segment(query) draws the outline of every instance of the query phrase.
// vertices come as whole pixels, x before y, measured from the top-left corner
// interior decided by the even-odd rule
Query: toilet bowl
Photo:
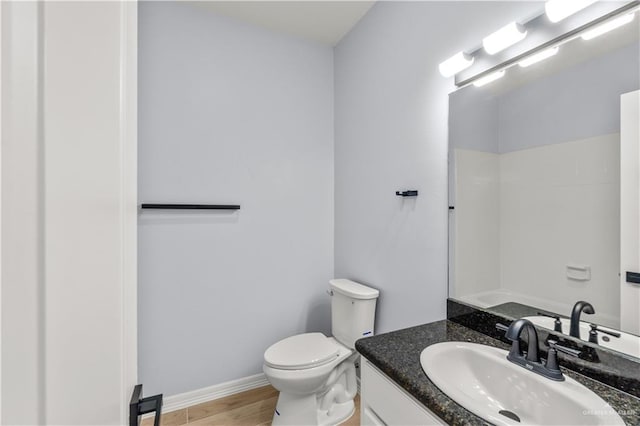
[[[353,398],[357,391],[354,362],[357,357],[355,351],[343,346],[333,338],[327,337],[321,333],[309,333],[290,337],[270,347],[265,354],[264,372],[270,382],[280,393],[278,403],[274,414],[273,425],[326,425],[337,424],[349,418],[354,412]],[[316,345],[335,350],[327,356],[311,356],[312,350]],[[304,354],[308,356],[304,363],[292,361],[288,354],[297,356],[298,360],[302,362]],[[303,353],[296,354],[295,346],[299,347]],[[318,413],[321,406],[325,408]],[[323,340],[327,345],[320,344]],[[321,350],[318,354],[324,354]]]
[[[355,364],[358,355],[354,348],[356,339],[373,335],[373,326],[376,300],[378,296],[378,291],[349,280],[330,280],[332,301],[332,332],[335,337],[328,337],[321,333],[305,333],[286,338],[272,345],[265,351],[263,370],[270,383],[280,392],[272,423],[274,425],[333,425],[343,422],[351,416],[355,410],[353,399],[357,391]]]

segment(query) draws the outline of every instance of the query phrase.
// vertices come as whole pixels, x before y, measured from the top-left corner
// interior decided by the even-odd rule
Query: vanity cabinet
[[[361,379],[361,425],[383,426],[388,425],[447,425],[439,418],[422,404],[391,380],[365,358],[362,358]]]

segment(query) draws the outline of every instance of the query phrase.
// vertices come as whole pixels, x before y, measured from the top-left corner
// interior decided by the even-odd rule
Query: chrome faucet
[[[581,352],[576,350],[559,345],[554,341],[548,341],[549,349],[546,363],[544,364],[540,361],[538,353],[538,338],[537,331],[532,323],[528,320],[522,318],[515,321],[508,327],[501,324],[496,324],[496,328],[506,332],[504,336],[512,342],[512,346],[507,358],[509,361],[552,380],[563,381],[564,377],[558,366],[557,355],[558,351],[574,356],[579,356]],[[526,328],[528,348],[526,355],[521,352],[519,338],[521,334]]]
[[[570,336],[580,338],[580,317],[583,312],[587,314],[594,314],[595,310],[591,304],[585,301],[579,301],[573,306],[570,322]]]

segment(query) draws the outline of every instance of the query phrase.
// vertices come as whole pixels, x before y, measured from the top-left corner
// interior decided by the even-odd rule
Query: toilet
[[[272,423],[274,425],[335,425],[348,419],[354,412],[355,408],[353,400],[357,391],[355,364],[358,355],[354,348],[356,340],[373,335],[376,302],[380,291],[346,279],[335,279],[330,281],[332,330],[333,338],[318,332],[295,335],[284,339],[272,345],[265,351],[263,370],[270,383],[280,392]]]

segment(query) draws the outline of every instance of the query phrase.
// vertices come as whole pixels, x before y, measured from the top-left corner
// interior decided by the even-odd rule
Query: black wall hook
[[[396,191],[396,193],[394,193],[398,196],[407,197],[414,197],[418,196],[418,190],[408,190],[406,191]]]
[[[626,281],[629,283],[640,284],[640,273],[636,272],[626,271]]]

